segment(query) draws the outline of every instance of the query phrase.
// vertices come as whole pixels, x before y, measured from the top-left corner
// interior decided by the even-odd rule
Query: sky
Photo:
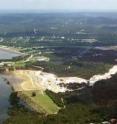
[[[84,10],[95,11],[93,10],[102,11],[117,11],[117,0],[0,0],[0,10],[42,10],[47,11],[62,10],[75,11]]]

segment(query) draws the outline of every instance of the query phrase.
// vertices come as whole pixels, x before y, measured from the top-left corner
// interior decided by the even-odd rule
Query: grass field
[[[34,104],[34,105],[38,107],[39,110],[47,114],[56,114],[59,110],[60,109],[52,100],[46,93],[42,93],[39,91],[35,91],[36,95],[34,96],[32,96],[32,91],[27,91],[29,92],[23,92],[23,93],[26,97],[31,99],[31,100]]]

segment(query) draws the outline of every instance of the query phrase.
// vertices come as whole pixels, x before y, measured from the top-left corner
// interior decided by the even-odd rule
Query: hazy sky
[[[49,11],[54,10],[101,10],[99,11],[104,10],[116,10],[117,12],[117,0],[0,0],[0,9],[5,9],[9,10],[10,9],[27,10],[35,9],[42,10],[51,10]]]

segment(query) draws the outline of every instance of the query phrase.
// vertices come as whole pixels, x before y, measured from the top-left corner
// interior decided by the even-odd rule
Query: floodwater
[[[20,56],[21,54],[13,51],[1,49],[0,47],[0,60],[5,60],[12,59],[14,57]]]
[[[0,77],[0,124],[2,124],[4,120],[6,120],[8,117],[8,108],[10,107],[9,98],[10,95],[12,91],[11,88],[1,76]]]

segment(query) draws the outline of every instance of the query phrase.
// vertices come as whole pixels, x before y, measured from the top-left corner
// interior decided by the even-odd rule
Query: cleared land
[[[44,91],[43,93],[39,91],[33,91],[35,92],[35,96],[32,96],[32,93],[34,92],[29,91],[27,92],[23,92],[23,95],[29,99],[30,99],[30,101],[29,105],[31,105],[31,107],[35,109],[37,111],[48,114],[56,114],[59,110],[60,109],[52,100]]]
[[[44,92],[46,90],[50,90],[56,93],[60,92],[64,92],[70,90],[65,87],[60,85],[61,84],[65,84],[74,83],[74,82],[79,84],[80,83],[85,82],[83,83],[87,83],[87,80],[77,77],[59,77],[54,74],[44,72],[40,71],[28,70],[18,70],[13,72],[11,72],[13,73],[6,76],[7,79],[10,83],[13,88],[16,92],[19,91],[39,91]]]
[[[96,82],[100,80],[107,79],[111,77],[112,75],[117,73],[117,65],[116,65],[109,69],[109,71],[101,75],[95,75],[93,76],[88,80],[82,78],[76,77],[59,77],[54,74],[48,73],[42,71],[32,70],[17,70],[6,76],[7,80],[8,80],[15,91],[39,91],[43,92],[47,90],[48,90],[52,91],[56,93],[60,92],[64,92],[69,91],[69,89],[63,85],[60,84],[70,84],[75,83],[80,84],[84,83],[87,84],[88,82],[92,85]]]

